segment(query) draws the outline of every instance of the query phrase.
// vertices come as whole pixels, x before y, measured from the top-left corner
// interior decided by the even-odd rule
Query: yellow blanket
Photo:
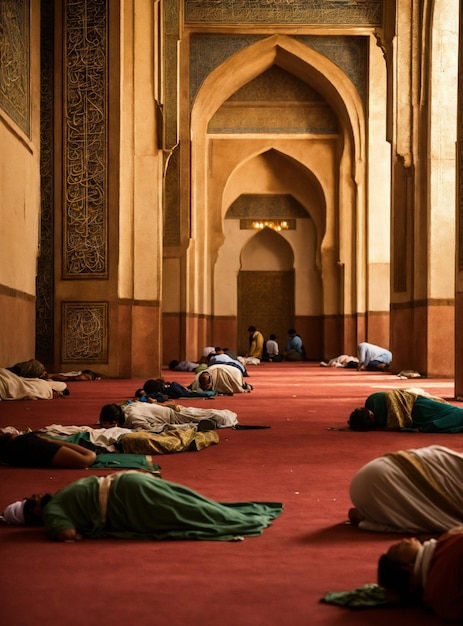
[[[123,435],[120,440],[124,453],[145,454],[151,455],[156,454],[167,454],[192,450],[198,451],[211,445],[218,444],[219,440],[218,434],[214,431],[199,432],[194,428],[176,429],[170,430],[157,434],[146,431],[135,432]]]
[[[397,430],[403,428],[412,428],[412,418],[411,413],[416,400],[419,395],[438,402],[447,403],[444,399],[433,396],[420,389],[413,390],[395,389],[386,393],[387,417],[386,430]]]

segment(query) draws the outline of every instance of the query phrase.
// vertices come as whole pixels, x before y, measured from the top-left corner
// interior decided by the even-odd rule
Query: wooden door
[[[277,334],[280,351],[283,352],[287,339],[287,329],[294,325],[294,270],[288,271],[241,271],[238,276],[238,354],[246,354],[248,347],[248,335],[247,328],[252,325],[262,332],[266,341],[271,333]]]

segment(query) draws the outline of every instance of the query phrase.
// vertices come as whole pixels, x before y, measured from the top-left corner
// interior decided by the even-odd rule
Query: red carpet
[[[367,461],[388,451],[437,443],[463,451],[462,435],[427,435],[412,433],[357,433],[327,430],[331,427],[344,427],[350,411],[375,390],[419,385],[434,395],[453,398],[453,380],[401,380],[395,375],[322,368],[312,363],[283,363],[249,367],[254,392],[209,400],[191,400],[182,404],[234,409],[242,424],[270,424],[271,430],[220,430],[220,444],[202,451],[156,457],[164,478],[184,484],[218,501],[262,500],[282,501],[285,510],[261,536],[236,543],[214,542],[156,542],[112,540],[86,540],[73,544],[54,543],[45,538],[43,530],[1,526],[1,621],[16,626],[44,625],[90,626],[131,624],[227,626],[250,626],[371,625],[440,624],[438,620],[420,610],[366,610],[358,612],[319,603],[325,592],[347,590],[375,580],[377,557],[396,537],[366,533],[346,524],[351,477]],[[95,425],[102,404],[128,399],[143,380],[105,380],[69,383],[70,397],[51,401],[0,402],[0,425],[35,429],[52,423]],[[11,501],[42,491],[54,491],[87,472],[72,470],[29,470],[0,467],[0,511]],[[192,381],[194,374],[164,372],[165,378],[185,383]]]

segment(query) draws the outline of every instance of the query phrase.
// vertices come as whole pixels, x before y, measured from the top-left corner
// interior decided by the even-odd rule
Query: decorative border
[[[383,0],[233,0],[184,0],[184,6],[185,24],[284,24],[338,26],[378,26],[382,25],[383,9]]]
[[[29,0],[0,0],[0,106],[8,115],[26,134],[30,138],[31,125],[30,118],[31,113],[30,74],[30,9]]]
[[[200,33],[191,35],[190,44],[190,100],[192,104],[201,85],[210,73],[232,55],[267,37],[262,35],[226,35],[204,34]],[[364,104],[367,98],[366,73],[368,59],[367,36],[334,36],[302,35],[293,37],[323,55],[338,66],[350,79],[357,89]]]
[[[63,215],[63,278],[108,278],[107,190],[108,150],[108,3],[104,0],[68,0],[65,4],[63,51],[64,82],[63,129],[64,172]]]
[[[44,363],[53,363],[54,347],[54,195],[54,170],[53,166],[54,152],[54,40],[54,4],[49,2],[42,2],[41,9],[41,68],[40,101],[41,114],[40,119],[40,175],[41,185],[40,240],[40,253],[37,263],[36,300],[36,357]]]

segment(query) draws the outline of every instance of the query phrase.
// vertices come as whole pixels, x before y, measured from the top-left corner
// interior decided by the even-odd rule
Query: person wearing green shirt
[[[75,541],[83,537],[96,538],[132,538],[157,540],[172,539],[217,540],[225,541],[260,535],[282,511],[282,504],[273,502],[242,502],[220,503],[209,499],[185,486],[158,478],[146,473],[133,470],[100,477],[92,475],[71,483],[53,495],[42,494],[8,505],[2,516],[7,523],[23,523],[29,525],[43,525],[50,538],[62,541]]]

